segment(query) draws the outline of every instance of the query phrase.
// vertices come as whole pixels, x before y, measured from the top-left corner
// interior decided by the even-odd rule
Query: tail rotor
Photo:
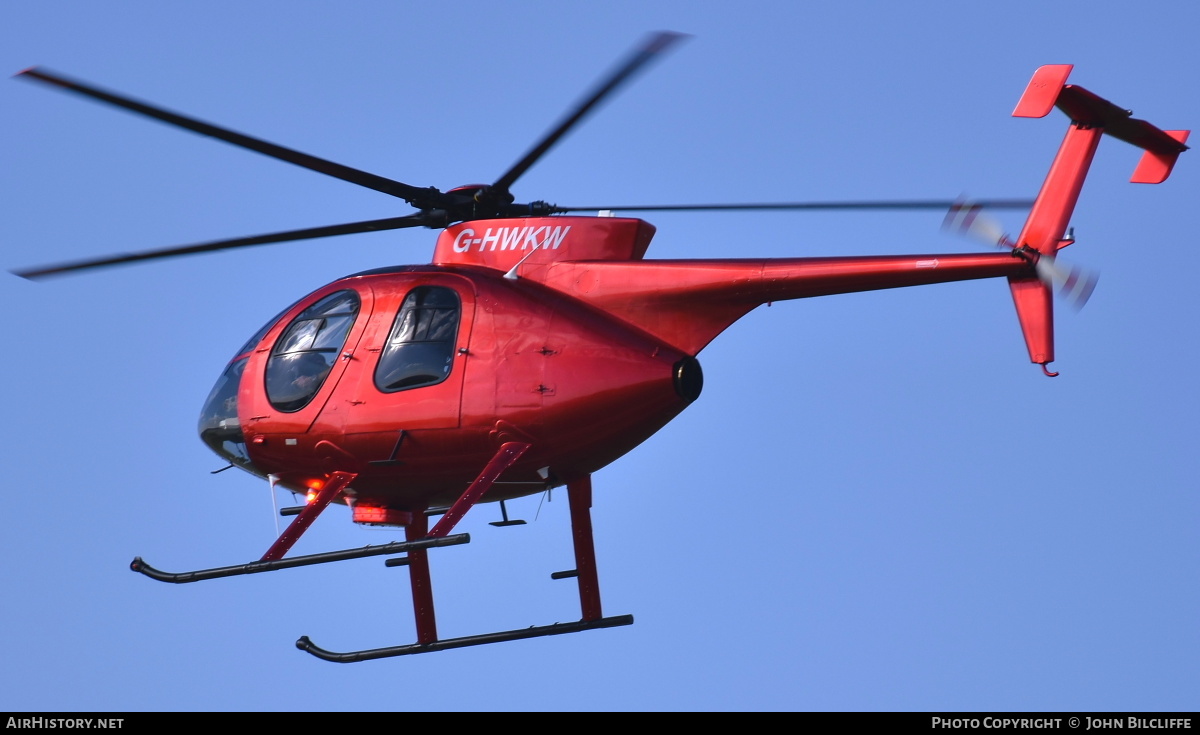
[[[943,231],[950,232],[999,249],[1017,251],[1034,259],[1035,270],[1043,282],[1047,284],[1067,303],[1077,311],[1083,308],[1096,287],[1099,275],[1097,271],[1074,265],[1059,262],[1055,254],[1039,254],[1027,248],[1022,250],[1009,236],[998,221],[983,209],[982,205],[961,199],[950,208],[943,221]],[[1059,250],[1074,242],[1073,230],[1059,244]]]

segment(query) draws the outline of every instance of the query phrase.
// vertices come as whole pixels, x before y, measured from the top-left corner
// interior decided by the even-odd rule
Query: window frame
[[[428,283],[415,286],[405,293],[380,350],[380,355],[372,374],[372,382],[376,390],[387,395],[437,385],[445,382],[453,375],[457,341],[461,332],[464,313],[463,298],[455,288],[443,284]],[[446,344],[443,360],[440,364],[449,367],[435,380],[393,387],[381,385],[381,373],[390,358],[394,358],[398,351],[406,345],[427,345]],[[406,312],[425,310],[435,312],[429,323],[421,324],[422,315],[418,312],[416,331],[432,328],[437,311],[452,311],[452,330],[444,339],[395,341],[396,332],[405,327]],[[436,290],[452,296],[455,303],[454,307],[419,304],[409,307],[410,299],[419,294]],[[433,362],[430,360],[428,374],[434,375]]]
[[[290,320],[276,338],[270,349],[263,371],[264,394],[271,408],[284,413],[295,413],[301,411],[313,401],[327,383],[349,338],[360,318],[363,308],[362,295],[352,287],[332,292],[315,301]],[[280,371],[288,369],[276,359],[291,356],[324,355],[334,355],[327,363],[319,380],[311,388],[306,388],[307,394],[302,398],[291,398],[284,400],[273,394],[272,380],[278,377],[278,373],[273,374],[273,369]],[[293,338],[298,324],[318,321],[322,322],[306,340],[309,346],[285,352],[278,351],[287,341]],[[317,348],[312,346],[320,343],[327,334],[328,320],[340,320],[345,317],[350,317],[333,329],[342,329],[341,341],[336,348],[327,346]],[[353,309],[322,313],[316,308],[330,301],[330,307],[338,299],[348,295],[353,297]],[[275,386],[276,393],[280,386]]]

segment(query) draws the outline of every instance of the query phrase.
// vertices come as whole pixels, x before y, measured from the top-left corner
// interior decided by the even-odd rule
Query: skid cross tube
[[[210,579],[271,571],[288,568],[373,556],[395,554],[424,550],[429,548],[464,544],[470,541],[469,534],[464,533],[440,538],[428,538],[415,541],[395,542],[377,546],[370,546],[267,561],[256,561],[240,565],[177,573],[164,572],[151,566],[137,556],[130,565],[130,569],[157,580],[175,583],[186,583]]]
[[[305,531],[337,495],[357,477],[357,473],[339,472],[333,473],[316,495],[301,511],[263,556],[261,561],[273,561],[282,559]]]
[[[439,521],[429,532],[430,537],[445,536],[483,496],[492,486],[501,474],[515,463],[532,445],[521,442],[507,442],[502,445],[477,478],[464,492]]]

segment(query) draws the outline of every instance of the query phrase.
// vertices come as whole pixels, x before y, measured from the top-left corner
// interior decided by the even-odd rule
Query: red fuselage
[[[219,453],[256,475],[273,475],[292,489],[319,488],[333,471],[356,473],[354,483],[337,500],[355,507],[355,520],[388,523],[388,514],[451,504],[505,441],[522,441],[532,446],[485,496],[492,501],[531,494],[587,476],[631,450],[671,420],[699,395],[702,379],[694,356],[716,335],[754,307],[775,300],[976,278],[1029,275],[1031,264],[1010,254],[691,261],[642,261],[654,228],[637,219],[554,217],[460,223],[441,233],[432,265],[381,269],[337,280],[301,300],[261,332],[232,360],[225,393],[216,388],[201,419],[202,436]],[[283,381],[304,357],[325,368],[308,390],[288,394]],[[224,433],[204,435],[219,424]]]

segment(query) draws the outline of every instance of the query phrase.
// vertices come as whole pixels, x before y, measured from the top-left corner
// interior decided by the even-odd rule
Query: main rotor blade
[[[40,68],[34,67],[18,73],[17,77],[46,83],[103,102],[242,147],[315,171],[403,199],[415,207],[424,209],[441,205],[444,199],[436,188],[419,188],[303,153],[223,128],[76,81]]]
[[[12,271],[15,275],[31,280],[74,272],[150,260],[239,248],[266,244],[334,236],[355,233],[425,226],[430,222],[426,215],[419,213],[405,216],[280,232],[256,236],[229,239],[191,245],[77,261],[30,269]]]
[[[615,206],[564,207],[554,206],[553,213],[598,211],[644,211],[680,211],[827,210],[944,210],[961,203],[961,200],[903,200],[887,201],[762,203],[687,205]],[[972,203],[988,209],[1030,209],[1035,200],[1014,199],[972,200]]]
[[[670,32],[659,32],[648,37],[625,62],[598,85],[589,97],[584,100],[521,159],[492,185],[492,189],[498,192],[507,193],[512,184],[523,174],[563,136],[600,102],[654,58],[678,41],[684,38],[685,34]]]

